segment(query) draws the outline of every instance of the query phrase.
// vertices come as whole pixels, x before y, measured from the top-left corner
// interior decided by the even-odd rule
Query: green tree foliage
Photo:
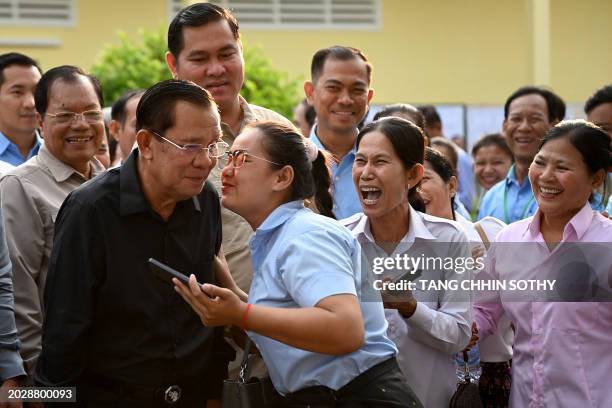
[[[164,31],[160,29],[156,31],[150,31],[140,30],[141,41],[137,42],[131,39],[123,32],[118,32],[119,44],[107,44],[97,58],[90,72],[101,81],[105,102],[109,105],[113,103],[127,90],[140,88],[145,89],[160,81],[171,78],[171,74],[165,64],[165,53],[167,49]]]
[[[140,41],[131,40],[123,31],[118,33],[119,43],[106,45],[97,57],[96,62],[91,68],[91,72],[101,81],[106,103],[110,105],[120,97],[126,90],[141,88],[145,89],[162,80],[172,78],[165,62],[165,53],[167,49],[165,31],[159,29],[154,31],[140,30]],[[259,47],[246,47],[244,52],[246,78],[241,94],[251,103],[269,108],[290,118],[293,107],[300,101],[299,80],[290,78],[286,73],[274,69]]]

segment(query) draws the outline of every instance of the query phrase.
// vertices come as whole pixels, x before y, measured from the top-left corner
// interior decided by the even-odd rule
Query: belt
[[[168,383],[158,387],[154,387],[121,381],[97,374],[90,373],[86,375],[86,381],[90,381],[98,386],[102,386],[113,389],[121,395],[129,396],[139,400],[155,402],[162,402],[168,405],[172,405],[180,401],[185,395],[197,392],[201,393],[203,386],[202,382],[184,382]]]
[[[399,368],[396,358],[392,357],[385,361],[376,365],[365,371],[356,377],[337,391],[325,386],[315,386],[302,389],[286,395],[285,400],[287,403],[292,404],[308,402],[315,405],[320,404],[332,403],[339,400],[343,397],[351,394],[357,389],[362,389],[377,378],[391,370]]]

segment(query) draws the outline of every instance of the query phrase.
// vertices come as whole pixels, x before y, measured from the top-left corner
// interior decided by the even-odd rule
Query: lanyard
[[[504,191],[504,199],[503,197],[504,205],[504,216],[506,224],[510,224],[510,220],[507,202],[507,199],[508,185],[506,185]],[[524,219],[527,211],[530,205],[533,201],[535,197],[532,195],[530,199],[525,205],[522,210],[521,213],[519,220]]]

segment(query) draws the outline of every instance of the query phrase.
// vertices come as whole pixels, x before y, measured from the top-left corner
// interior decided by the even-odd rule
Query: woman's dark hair
[[[263,121],[254,123],[248,126],[260,131],[264,137],[262,144],[269,160],[279,164],[274,166],[280,168],[287,165],[292,166],[294,173],[294,178],[291,188],[291,200],[299,200],[308,199],[314,196],[315,205],[320,214],[335,219],[333,211],[333,200],[330,192],[331,180],[329,169],[330,157],[320,150],[314,162],[309,161],[304,138],[295,127],[276,121]]]
[[[427,147],[425,150],[425,161],[430,164],[431,168],[438,174],[445,183],[448,184],[453,176],[456,176],[455,172],[448,160],[445,157],[445,156],[438,151],[434,149]],[[455,215],[454,204],[455,197],[453,195],[450,200],[453,218],[454,221],[456,219]]]
[[[473,157],[475,157],[479,149],[490,146],[495,146],[502,150],[506,155],[510,157],[511,161],[514,162],[514,156],[505,138],[502,134],[498,133],[493,133],[491,134],[487,134],[480,138],[474,145],[471,152]]]
[[[367,124],[359,133],[356,142],[356,149],[358,149],[361,141],[366,134],[375,131],[381,132],[389,141],[392,145],[397,155],[400,159],[405,169],[410,169],[416,164],[423,164],[424,156],[424,135],[422,130],[415,124],[405,119],[394,117],[387,117]],[[409,203],[415,210],[425,212],[425,206],[417,190],[420,185],[420,182],[413,186],[409,189],[408,194]]]
[[[373,121],[386,117],[390,117],[394,116],[399,113],[406,115],[412,118],[412,122],[420,128],[424,130],[425,126],[425,118],[423,114],[415,107],[411,105],[407,104],[398,103],[398,104],[389,105],[385,107],[374,115]]]
[[[559,139],[563,137],[567,137],[572,146],[579,151],[585,164],[590,174],[593,175],[602,169],[606,173],[612,170],[612,149],[610,136],[599,127],[589,122],[582,120],[567,120],[559,123],[548,131],[545,135],[539,148],[540,149],[547,143],[553,140]],[[604,177],[604,191],[606,180]],[[589,201],[593,200],[592,194]]]

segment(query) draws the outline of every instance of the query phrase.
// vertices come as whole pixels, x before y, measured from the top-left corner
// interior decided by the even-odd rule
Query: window
[[[301,0],[210,0],[210,2],[232,10],[239,22],[241,27],[250,28],[260,28],[267,29],[271,28],[304,29],[327,29],[331,30],[344,29],[363,29],[367,30],[378,29],[380,25],[381,5],[379,0],[311,0],[307,1]]]
[[[75,22],[75,0],[0,0],[0,24],[17,25],[73,26]]]

